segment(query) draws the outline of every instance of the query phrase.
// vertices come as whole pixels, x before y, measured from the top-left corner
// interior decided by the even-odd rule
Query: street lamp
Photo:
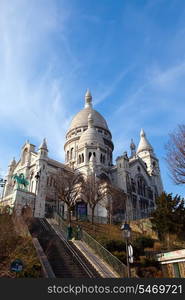
[[[126,249],[127,265],[127,276],[130,277],[131,277],[130,269],[129,256],[129,246],[131,245],[128,245],[128,241],[131,235],[131,229],[129,225],[129,224],[126,223],[122,225],[121,228],[124,240],[126,241]]]
[[[39,184],[41,169],[40,171],[36,173],[35,178],[36,182],[35,193],[34,203],[33,212],[33,218],[35,216],[35,212],[36,200],[37,191],[38,187],[38,182]]]

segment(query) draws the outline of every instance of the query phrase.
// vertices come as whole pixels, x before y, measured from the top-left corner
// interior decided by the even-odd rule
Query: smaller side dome
[[[95,145],[99,144],[104,145],[103,139],[99,133],[97,131],[94,126],[94,122],[93,115],[90,113],[88,116],[88,129],[84,132],[83,133],[80,138],[79,143],[79,149],[82,146],[86,145],[84,144],[91,145]]]

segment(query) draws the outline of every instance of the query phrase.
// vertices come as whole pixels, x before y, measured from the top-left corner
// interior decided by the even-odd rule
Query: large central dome
[[[96,159],[97,164],[103,166],[103,167],[112,165],[112,153],[114,146],[112,140],[112,136],[106,121],[100,113],[93,109],[92,104],[92,97],[90,91],[88,90],[85,96],[85,107],[78,113],[75,116],[72,120],[68,130],[66,134],[66,141],[64,146],[65,156],[65,164],[75,169],[79,169],[84,168],[84,170],[88,171],[91,155],[93,155],[94,160]]]
[[[80,127],[87,127],[88,125],[88,115],[91,114],[93,115],[94,125],[95,127],[99,127],[105,129],[109,131],[108,125],[107,124],[105,120],[101,114],[92,108],[92,97],[89,91],[88,90],[85,96],[85,108],[83,109],[75,115],[69,127],[68,132],[72,130],[73,129]]]
[[[91,114],[93,115],[94,122],[94,126],[103,128],[107,130],[109,130],[107,124],[105,120],[100,113],[99,113],[95,110],[91,108],[84,108],[78,113],[76,115],[72,120],[71,124],[70,125],[69,130],[71,130],[75,128],[81,127],[88,126],[88,115]]]

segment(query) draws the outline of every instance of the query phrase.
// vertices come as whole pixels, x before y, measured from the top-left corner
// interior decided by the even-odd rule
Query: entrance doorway
[[[87,205],[86,203],[82,201],[82,202],[77,203],[76,206],[76,214],[77,220],[86,220],[87,218]]]

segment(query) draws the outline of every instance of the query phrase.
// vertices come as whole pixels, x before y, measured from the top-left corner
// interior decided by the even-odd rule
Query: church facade
[[[17,163],[14,158],[8,169],[7,180],[2,201],[3,205],[16,206],[19,213],[25,205],[31,206],[34,216],[43,218],[48,210],[56,208],[57,204],[51,188],[54,184],[53,177],[59,169],[66,170],[73,170],[73,172],[81,172],[85,176],[93,173],[95,176],[108,179],[111,184],[124,191],[127,199],[127,212],[129,215],[129,219],[135,219],[147,217],[151,210],[155,209],[155,199],[162,193],[163,189],[159,165],[159,161],[155,154],[154,150],[147,138],[143,128],[140,133],[140,141],[137,149],[132,139],[130,146],[130,154],[124,153],[115,159],[117,163],[113,164],[113,155],[114,146],[111,133],[106,121],[101,114],[93,108],[91,92],[87,91],[85,97],[85,104],[83,109],[78,113],[73,118],[66,134],[66,141],[64,146],[65,156],[65,162],[62,163],[52,159],[48,156],[48,150],[45,138],[36,152],[35,146],[28,141],[22,146],[20,158]],[[22,189],[15,183],[14,176],[19,174],[29,182],[27,190]],[[106,209],[98,203],[95,212],[95,216],[103,218],[106,223],[107,214]],[[90,209],[86,203],[86,215],[91,215]],[[64,215],[66,209],[65,205],[61,205],[60,209]],[[83,206],[80,210],[84,210]]]

